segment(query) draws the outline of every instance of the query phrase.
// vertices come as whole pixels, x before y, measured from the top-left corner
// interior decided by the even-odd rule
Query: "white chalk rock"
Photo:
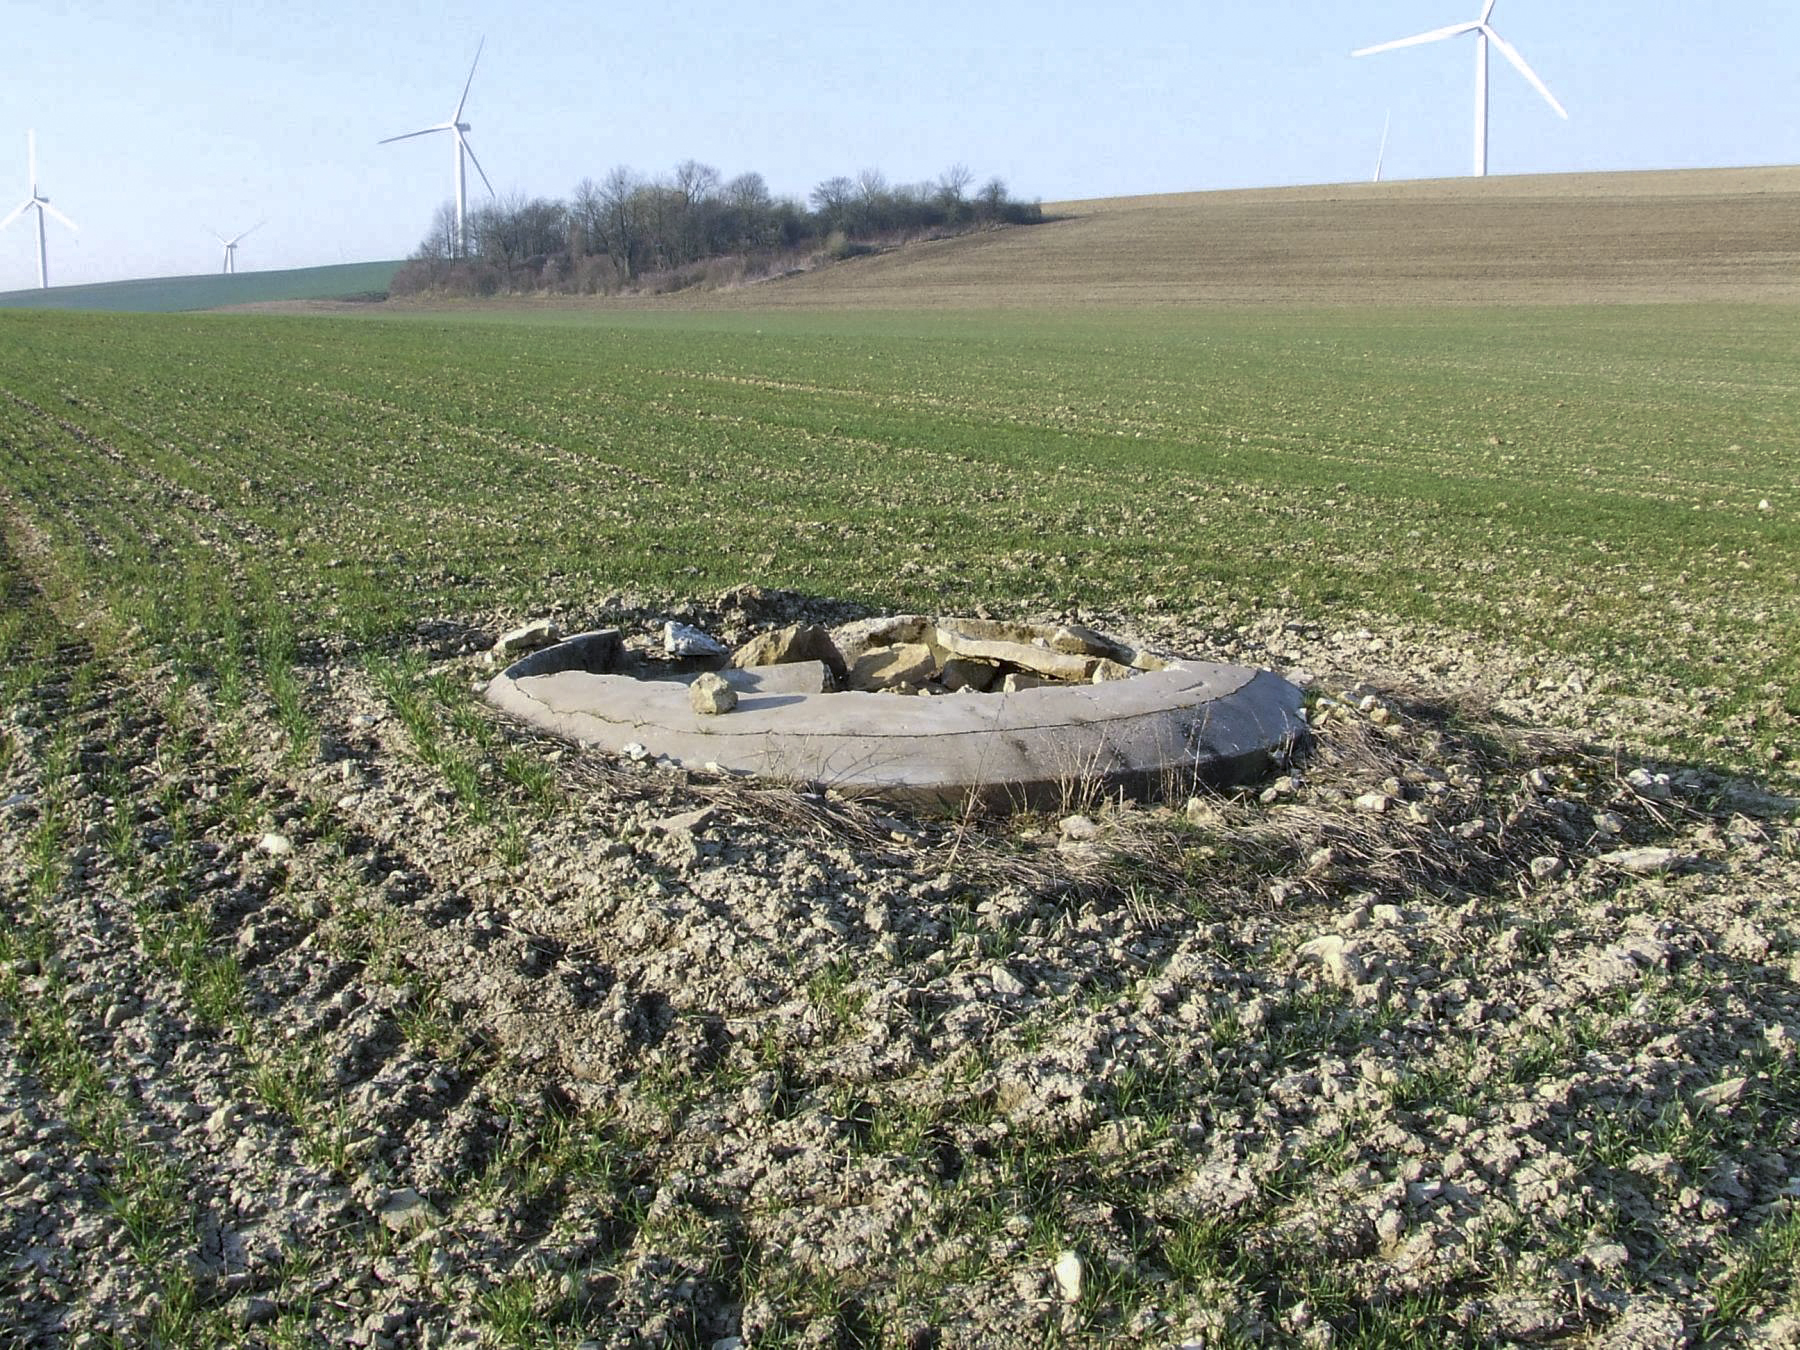
[[[1058,1256],[1052,1268],[1052,1273],[1061,1296],[1066,1303],[1078,1303],[1082,1296],[1084,1284],[1084,1267],[1079,1254],[1072,1250],[1065,1249]]]
[[[729,650],[715,638],[701,630],[690,625],[669,621],[664,624],[662,639],[665,654],[676,657],[725,657]]]

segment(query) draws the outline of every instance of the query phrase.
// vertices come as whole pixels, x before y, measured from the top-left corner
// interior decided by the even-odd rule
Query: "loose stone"
[[[738,694],[722,676],[712,672],[706,672],[697,677],[689,687],[689,702],[696,713],[707,716],[722,715],[737,707]]]
[[[1672,849],[1656,847],[1617,850],[1601,855],[1600,861],[1624,871],[1638,875],[1654,875],[1668,872],[1674,869],[1681,860],[1681,855]]]
[[[921,684],[937,672],[937,658],[931,647],[923,644],[910,643],[892,646],[872,648],[863,653],[849,670],[848,683],[852,690],[873,692],[891,689],[903,684]]]
[[[676,657],[725,657],[728,653],[724,645],[707,633],[690,625],[669,621],[663,627],[662,641],[665,654]]]
[[[773,666],[804,661],[823,661],[841,679],[847,672],[845,659],[834,644],[828,630],[816,624],[795,624],[758,635],[738,648],[731,657],[731,666],[738,668]]]
[[[542,619],[510,631],[500,636],[493,645],[492,652],[496,658],[513,657],[548,646],[560,641],[562,635],[560,627],[555,620]]]
[[[379,1211],[380,1220],[385,1227],[396,1232],[406,1232],[428,1227],[435,1223],[439,1217],[436,1209],[413,1188],[407,1187],[393,1192],[386,1198]]]

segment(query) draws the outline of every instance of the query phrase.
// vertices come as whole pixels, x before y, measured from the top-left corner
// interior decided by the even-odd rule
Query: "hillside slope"
[[[813,307],[1007,307],[1078,303],[1136,307],[1190,304],[1530,304],[1800,300],[1800,167],[1509,177],[1269,189],[1080,201],[1047,205],[1051,223],[919,245],[752,287],[718,303]]]
[[[226,275],[213,273],[181,277],[153,278],[0,293],[0,308],[33,308],[149,312],[182,312],[263,303],[357,298],[385,294],[399,261],[331,265],[312,268],[262,271]]]

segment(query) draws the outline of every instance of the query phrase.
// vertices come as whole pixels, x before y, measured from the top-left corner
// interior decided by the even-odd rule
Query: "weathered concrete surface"
[[[1263,773],[1271,755],[1305,736],[1299,689],[1269,672],[1192,660],[1104,684],[1047,687],[1005,694],[910,697],[852,691],[832,694],[793,692],[775,667],[729,672],[740,701],[728,715],[701,717],[690,707],[686,683],[613,673],[624,657],[617,634],[584,634],[518,662],[492,681],[486,695],[497,707],[562,737],[616,754],[631,741],[692,768],[715,764],[729,771],[957,809],[972,798],[988,806],[1052,806],[1085,780],[1140,789],[1188,773],[1214,783],[1240,781]],[[747,688],[768,671],[769,687]]]

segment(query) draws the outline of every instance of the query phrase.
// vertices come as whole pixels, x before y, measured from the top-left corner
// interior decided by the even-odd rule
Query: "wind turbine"
[[[485,41],[484,37],[480,42],[460,99],[451,118],[445,122],[413,132],[380,140],[381,144],[447,131],[452,134],[453,142],[456,219],[456,246],[459,257],[467,253],[466,207],[466,191],[464,155],[474,164],[490,194],[495,195],[492,186],[467,140],[466,135],[472,128],[461,119],[477,64]]]
[[[263,220],[235,236],[228,239],[215,231],[209,230],[223,247],[222,274],[235,275],[235,253],[238,243],[249,234],[260,228],[267,220]]]
[[[35,149],[35,132],[31,130],[28,134],[28,152],[30,183],[30,197],[0,223],[0,228],[5,228],[29,210],[35,209],[37,214],[38,269],[40,289],[48,289],[46,239],[44,220],[46,212],[73,231],[79,230],[74,222],[51,205],[48,198],[39,192],[37,184],[37,171]]]
[[[1475,21],[1449,25],[1410,37],[1357,50],[1351,54],[1358,57],[1410,46],[1425,44],[1471,33],[1476,35],[1476,73],[1474,151],[1474,176],[1486,176],[1489,102],[1488,93],[1488,49],[1490,41],[1543,97],[1557,114],[1567,120],[1567,112],[1516,49],[1499,34],[1489,22],[1497,0],[1485,0],[1480,15]]]
[[[1384,126],[1378,151],[1378,156],[1372,180],[1375,184],[1381,182],[1385,157],[1385,152],[1391,126],[1391,108],[1384,120]]]

